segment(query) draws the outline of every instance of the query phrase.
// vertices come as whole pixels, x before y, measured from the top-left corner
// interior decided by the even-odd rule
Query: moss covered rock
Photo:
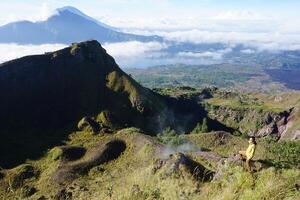
[[[79,121],[77,126],[79,130],[83,130],[88,131],[95,133],[99,132],[102,127],[101,124],[94,120],[93,118],[89,117],[85,117],[83,118]]]
[[[12,169],[8,172],[8,176],[7,176],[9,184],[12,189],[15,189],[21,187],[24,183],[25,180],[28,179],[35,177],[37,174],[37,173],[34,168],[34,167],[28,164],[23,164],[19,166],[13,169]]]
[[[86,149],[82,147],[72,146],[58,146],[60,147],[55,147],[52,149],[50,151],[48,155],[49,156],[51,160],[55,161],[58,160],[67,161],[71,161],[76,160],[80,158],[85,154],[86,150]]]

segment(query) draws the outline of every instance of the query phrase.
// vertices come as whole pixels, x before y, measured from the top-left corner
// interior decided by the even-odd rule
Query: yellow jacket
[[[252,144],[249,145],[246,151],[246,156],[248,160],[253,158],[255,152],[256,146],[256,145],[252,143]]]

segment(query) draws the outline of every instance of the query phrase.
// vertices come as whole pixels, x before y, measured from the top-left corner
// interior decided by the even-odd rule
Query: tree
[[[202,131],[202,123],[198,122],[194,129],[193,129],[192,133],[197,134],[197,133],[201,133]]]
[[[208,132],[209,132],[208,123],[207,118],[204,118],[202,122],[201,132],[203,133]]]
[[[192,133],[204,133],[209,132],[208,123],[208,122],[207,118],[203,118],[202,122],[197,123],[197,124],[193,130]]]

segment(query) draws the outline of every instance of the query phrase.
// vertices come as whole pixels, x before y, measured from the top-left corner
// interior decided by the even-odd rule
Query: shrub
[[[202,128],[201,129],[202,133],[209,132],[209,130],[207,118],[204,118],[202,124]]]
[[[209,132],[208,122],[207,118],[204,118],[202,121],[202,123],[199,122],[195,127],[192,132],[193,133],[197,134],[198,133],[204,133]]]
[[[300,141],[283,141],[277,142],[272,139],[267,139],[268,150],[269,155],[272,159],[271,161],[274,165],[275,167],[279,168],[283,168],[300,167]]]
[[[176,133],[177,132],[169,127],[162,131],[164,132],[158,134],[157,137],[158,141],[164,144],[168,144],[172,146],[177,146],[182,144],[186,142],[186,140],[183,136],[183,135]]]
[[[192,133],[196,133],[194,134],[198,133],[202,133],[202,123],[198,122],[200,123],[197,123],[197,124],[193,130],[192,129]]]

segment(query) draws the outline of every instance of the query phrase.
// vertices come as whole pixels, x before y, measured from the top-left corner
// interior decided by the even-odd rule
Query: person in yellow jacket
[[[254,156],[256,148],[257,143],[256,142],[255,137],[250,137],[249,142],[248,140],[249,145],[246,151],[239,151],[239,155],[240,155],[242,159],[246,159],[246,167],[248,171],[252,171],[251,170],[250,162],[251,160]]]

